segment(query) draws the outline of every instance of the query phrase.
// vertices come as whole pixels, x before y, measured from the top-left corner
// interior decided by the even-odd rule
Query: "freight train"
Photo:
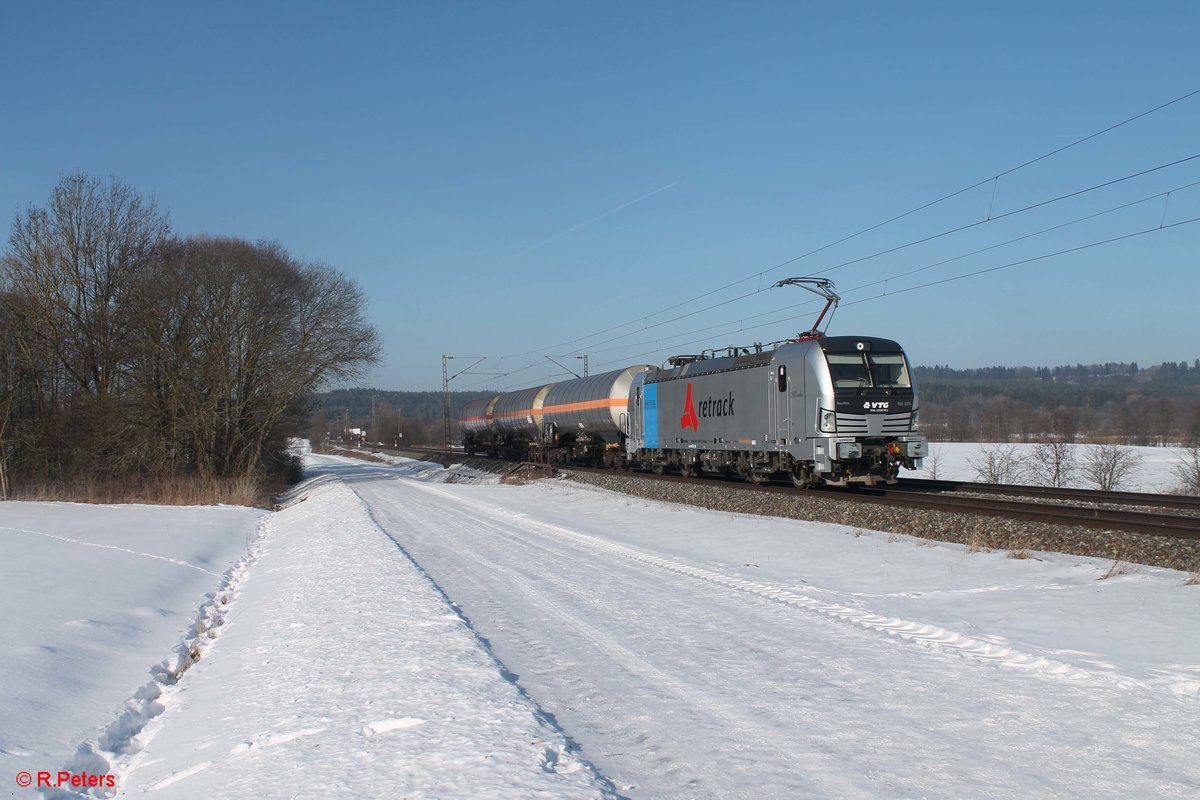
[[[641,364],[606,373],[482,398],[466,405],[459,417],[466,452],[558,463],[577,463],[698,474],[739,475],[755,483],[788,478],[797,486],[892,483],[901,467],[918,470],[928,452],[928,441],[918,433],[918,396],[904,351],[897,342],[879,337],[827,336],[815,330],[775,345],[673,357],[662,368]]]

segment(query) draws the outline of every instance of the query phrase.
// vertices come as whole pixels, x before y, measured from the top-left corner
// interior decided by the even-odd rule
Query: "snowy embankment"
[[[236,560],[243,555],[266,511],[229,507],[104,506],[64,503],[0,502],[0,707],[0,777],[21,796],[34,796],[33,788],[20,788],[19,773],[55,772],[75,765],[100,766],[92,751],[104,740],[137,723],[144,704],[133,696],[156,681],[152,673],[178,666],[201,605],[207,604]]]

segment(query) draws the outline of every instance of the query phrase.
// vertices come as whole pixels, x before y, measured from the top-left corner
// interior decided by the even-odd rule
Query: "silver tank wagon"
[[[648,365],[639,365],[623,369],[559,383],[552,386],[546,396],[542,407],[543,417],[543,434],[552,441],[568,438],[593,437],[609,442],[615,442],[628,433],[628,400],[630,387],[635,376],[652,368]]]
[[[461,410],[459,416],[460,425],[463,432],[475,436],[485,436],[491,433],[494,410],[494,405],[501,395],[495,395],[470,401]]]
[[[545,398],[550,390],[556,384],[548,384],[532,388],[503,394],[497,396],[492,412],[491,430],[497,435],[519,439],[533,440],[540,437],[542,429],[542,409]]]

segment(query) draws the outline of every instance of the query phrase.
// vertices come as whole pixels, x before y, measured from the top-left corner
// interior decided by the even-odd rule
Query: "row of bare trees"
[[[978,478],[984,482],[1000,484],[1028,484],[1061,487],[1072,486],[1078,480],[1105,491],[1115,490],[1125,485],[1143,463],[1143,458],[1135,449],[1115,444],[1075,445],[1060,441],[1045,441],[1023,450],[1014,445],[982,445],[976,453],[967,457],[967,462]],[[937,456],[927,465],[932,474],[938,472]]]
[[[294,259],[280,244],[213,237],[176,238],[158,204],[121,181],[76,174],[63,177],[44,207],[31,207],[16,216],[0,268],[0,486],[68,480],[82,475],[133,476],[268,477],[290,468],[285,439],[303,429],[306,396],[329,382],[350,377],[378,358],[378,333],[364,320],[362,290],[331,267]]]

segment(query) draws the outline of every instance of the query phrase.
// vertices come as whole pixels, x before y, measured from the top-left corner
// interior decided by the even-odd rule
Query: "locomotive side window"
[[[908,388],[912,386],[903,354],[874,354],[870,356],[877,385],[881,387],[898,388]]]
[[[787,390],[787,380],[786,365],[780,365],[778,369],[778,391],[783,392]]]
[[[869,369],[863,353],[826,353],[826,357],[829,364],[831,377],[836,388],[857,388],[873,386]]]

